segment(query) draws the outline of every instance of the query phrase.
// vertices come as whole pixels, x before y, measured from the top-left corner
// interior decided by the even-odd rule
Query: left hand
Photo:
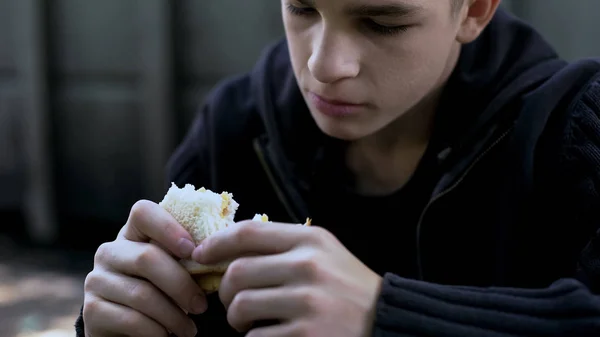
[[[317,336],[330,337],[370,337],[375,316],[375,308],[382,281],[380,276],[368,268],[348,251],[331,233],[322,228],[285,224],[246,221],[214,234],[202,242],[192,255],[195,260],[203,264],[213,264],[225,261],[232,261],[223,278],[218,294],[227,311],[227,317],[231,326],[241,332],[249,330],[255,321],[276,320],[280,323],[273,326],[256,328],[248,333],[248,337]]]

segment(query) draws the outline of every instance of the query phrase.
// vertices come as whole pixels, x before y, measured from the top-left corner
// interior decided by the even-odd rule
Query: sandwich
[[[223,192],[219,194],[205,188],[196,189],[193,185],[187,184],[181,189],[173,183],[159,205],[173,216],[191,235],[196,245],[214,233],[224,229],[234,224],[235,214],[239,206],[231,193]],[[192,276],[203,291],[208,294],[218,291],[222,278],[230,263],[229,261],[214,265],[204,265],[188,258],[179,261]],[[269,217],[265,214],[256,214],[252,221],[270,222]],[[311,219],[307,219],[306,225],[310,226]]]

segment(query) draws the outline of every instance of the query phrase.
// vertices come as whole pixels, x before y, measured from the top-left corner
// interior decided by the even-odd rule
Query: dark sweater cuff
[[[439,285],[425,282],[405,279],[388,273],[384,278],[381,295],[378,302],[373,336],[378,337],[423,336],[470,337],[492,336],[496,337],[521,336],[595,336],[600,330],[600,299],[592,294],[580,283],[574,280],[560,280],[549,288],[532,290],[505,288],[482,288]]]
[[[76,333],[76,337],[85,337],[85,330],[83,318],[83,305],[80,310],[80,313],[77,319],[76,320],[75,325]]]

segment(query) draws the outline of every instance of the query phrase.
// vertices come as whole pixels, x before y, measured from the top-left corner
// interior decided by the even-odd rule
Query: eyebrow
[[[406,4],[395,4],[393,5],[364,5],[354,6],[347,9],[347,13],[353,16],[358,16],[379,17],[383,16],[396,17],[407,17],[415,15],[419,12],[423,10],[423,8],[419,6]]]
[[[379,17],[383,16],[396,17],[408,17],[413,16],[424,10],[423,7],[417,5],[405,3],[397,3],[399,4],[377,5],[372,5],[368,4],[351,6],[344,11],[351,16],[370,17]],[[315,0],[296,0],[301,4],[308,7],[315,7]]]

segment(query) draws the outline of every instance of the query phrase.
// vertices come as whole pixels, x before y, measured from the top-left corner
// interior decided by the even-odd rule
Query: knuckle
[[[311,279],[315,279],[319,274],[319,265],[316,258],[313,254],[307,254],[307,255],[297,260],[293,265],[294,271],[299,275],[305,278]]]
[[[84,284],[84,292],[92,292],[98,288],[99,287],[97,286],[102,284],[101,276],[99,274],[96,270],[93,270],[89,273],[88,273],[85,279]]]
[[[313,312],[318,310],[321,306],[321,302],[320,298],[316,292],[308,287],[304,288],[300,288],[296,290],[294,295],[299,303],[306,309]]]
[[[335,238],[333,234],[329,231],[321,227],[314,227],[310,229],[314,230],[313,231],[311,237],[314,243],[323,243],[331,240]]]
[[[230,280],[234,282],[238,279],[240,279],[246,273],[247,269],[245,259],[241,258],[243,259],[238,259],[233,261],[229,266],[227,270],[227,274],[228,274]]]
[[[160,251],[162,250],[154,245],[146,245],[142,252],[137,255],[134,260],[134,268],[138,273],[149,268],[157,263],[160,258]]]
[[[84,320],[88,325],[92,325],[94,321],[94,319],[97,315],[99,310],[100,310],[100,301],[98,298],[89,296],[85,296],[82,314]]]
[[[239,226],[235,234],[236,239],[240,241],[247,239],[247,238],[255,236],[258,232],[262,224],[255,222],[247,222],[242,225]]]
[[[221,300],[226,306],[230,305],[237,291],[243,287],[243,282],[245,275],[249,269],[245,262],[245,258],[241,258],[233,261],[228,267],[221,284],[221,288],[219,292],[219,296]]]
[[[102,264],[108,260],[109,260],[112,254],[111,248],[111,244],[110,242],[106,242],[106,243],[101,244],[98,248],[94,256],[94,263],[97,264]]]
[[[253,300],[248,291],[242,291],[235,296],[229,308],[229,310],[235,319],[239,319],[246,316],[252,309],[252,305]]]
[[[151,211],[153,207],[153,203],[151,201],[145,200],[139,200],[132,206],[130,214],[130,219],[132,222],[136,222],[143,218],[147,213]]]
[[[143,307],[151,303],[155,293],[149,283],[139,280],[141,281],[134,282],[130,285],[126,291],[127,295],[130,299],[131,303],[135,303],[136,306]]]

